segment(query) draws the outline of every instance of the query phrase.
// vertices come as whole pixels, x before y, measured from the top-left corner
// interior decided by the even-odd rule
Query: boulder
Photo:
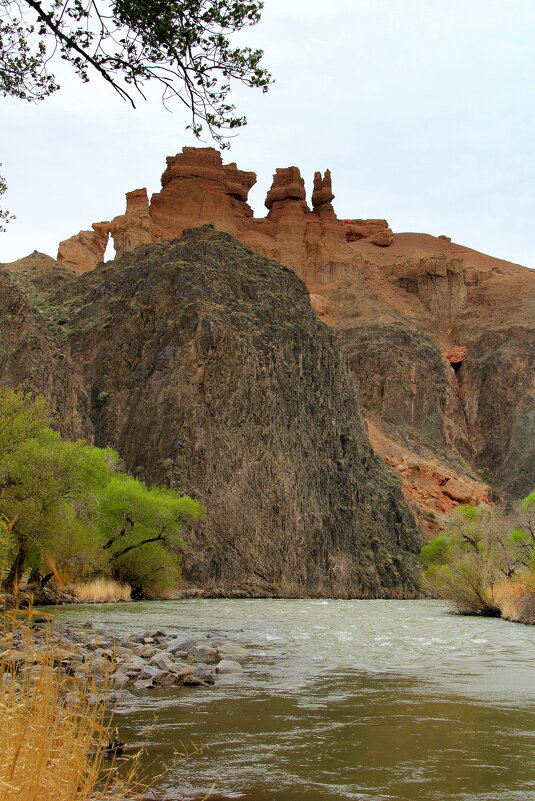
[[[193,662],[201,662],[210,664],[214,664],[219,661],[219,656],[218,651],[212,648],[205,646],[200,646],[195,649],[192,655]]]
[[[196,667],[192,665],[186,665],[179,667],[178,665],[173,672],[177,679],[177,683],[183,681],[193,673],[196,669]]]
[[[455,501],[461,504],[468,504],[472,502],[473,494],[473,488],[465,482],[455,478],[450,478],[442,488],[443,494]]]
[[[155,685],[162,687],[168,687],[175,686],[181,682],[175,672],[162,671],[157,678],[153,679]]]
[[[192,673],[184,677],[183,682],[185,686],[197,686],[201,685],[214,684],[215,680],[211,671],[205,666],[197,665]]]
[[[134,688],[140,690],[152,689],[155,685],[153,679],[148,679],[144,680],[139,680],[134,683]]]
[[[175,664],[174,660],[170,657],[168,653],[162,651],[158,651],[149,661],[149,665],[154,666],[161,670],[170,670],[174,668]]]
[[[381,247],[388,247],[393,244],[394,239],[394,235],[390,228],[386,228],[381,230],[369,237],[367,241],[374,245]]]
[[[185,652],[189,654],[192,654],[196,648],[197,642],[195,639],[190,638],[186,639],[178,638],[173,640],[168,644],[166,649],[169,653],[174,654],[179,651]]]
[[[217,673],[222,674],[231,674],[243,672],[243,668],[239,662],[232,660],[221,660],[218,664],[215,669]]]
[[[138,678],[142,680],[144,679],[153,678],[158,675],[161,671],[161,669],[155,666],[149,664],[145,664],[139,674]]]

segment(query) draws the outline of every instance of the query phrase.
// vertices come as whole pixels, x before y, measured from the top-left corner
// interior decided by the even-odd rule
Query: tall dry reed
[[[132,798],[133,794],[127,785],[118,781],[116,767],[104,765],[104,748],[111,736],[105,724],[105,709],[96,697],[92,683],[88,680],[75,679],[61,671],[58,664],[66,656],[53,641],[50,628],[42,643],[37,646],[31,631],[31,613],[22,621],[19,612],[6,612],[3,616],[0,645],[0,801],[84,801],[113,798]]]

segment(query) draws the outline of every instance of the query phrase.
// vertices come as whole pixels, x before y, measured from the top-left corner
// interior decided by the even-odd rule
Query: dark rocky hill
[[[69,436],[83,436],[98,445],[117,447],[129,471],[151,483],[162,483],[201,498],[208,510],[204,524],[188,532],[183,562],[186,586],[214,594],[273,595],[333,595],[343,597],[400,597],[416,593],[413,553],[419,548],[414,522],[402,496],[399,481],[371,450],[357,389],[334,334],[313,313],[305,284],[292,272],[206,225],[170,243],[143,245],[114,262],[76,277],[64,270],[61,280],[36,280],[31,271],[3,271],[0,317],[0,380],[47,394],[58,411],[62,430]]]

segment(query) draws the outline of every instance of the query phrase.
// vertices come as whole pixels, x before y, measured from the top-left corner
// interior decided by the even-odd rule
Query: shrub
[[[71,591],[77,596],[80,601],[101,603],[104,602],[131,601],[131,587],[127,584],[122,584],[114,580],[102,578],[97,578],[82,584],[75,584],[66,588]]]
[[[427,593],[451,602],[458,612],[465,614],[500,615],[503,607],[504,587],[513,585],[519,581],[527,588],[535,581],[535,537],[532,524],[531,515],[535,509],[535,493],[522,502],[512,518],[498,510],[492,510],[488,507],[459,506],[451,519],[449,529],[421,548],[421,556],[427,567],[421,578],[422,587]]]
[[[118,455],[114,450],[93,447],[82,441],[61,441],[59,434],[50,428],[51,417],[44,402],[19,391],[0,390],[0,520],[4,521],[0,543],[0,555],[10,566],[2,585],[5,590],[16,591],[25,570],[31,568],[33,581],[42,587],[55,576],[65,574],[71,581],[80,582],[99,576],[109,576],[132,584],[138,596],[168,588],[180,578],[180,553],[184,543],[180,535],[185,522],[200,518],[204,510],[200,503],[167,488],[149,488],[143,482],[117,471]]]

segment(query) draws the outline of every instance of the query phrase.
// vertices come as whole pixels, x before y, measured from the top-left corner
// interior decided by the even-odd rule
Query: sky
[[[449,235],[454,241],[501,258],[535,267],[535,192],[535,2],[529,0],[265,0],[261,24],[238,35],[240,43],[265,49],[264,63],[276,79],[268,94],[238,86],[232,99],[249,121],[223,158],[258,174],[258,182],[249,195],[256,216],[265,216],[264,200],[276,167],[299,166],[310,196],[314,171],[332,169],[335,210],[340,218],[386,218],[395,232],[410,231]],[[98,77],[83,85],[62,63],[58,72],[62,89],[36,105],[3,97],[0,102],[0,171],[9,185],[1,204],[17,216],[0,237],[0,262],[10,262],[36,249],[55,257],[59,241],[124,211],[124,192],[145,186],[150,193],[157,191],[166,156],[178,153],[183,146],[200,144],[184,129],[190,120],[178,102],[167,112],[155,91],[134,110]]]

